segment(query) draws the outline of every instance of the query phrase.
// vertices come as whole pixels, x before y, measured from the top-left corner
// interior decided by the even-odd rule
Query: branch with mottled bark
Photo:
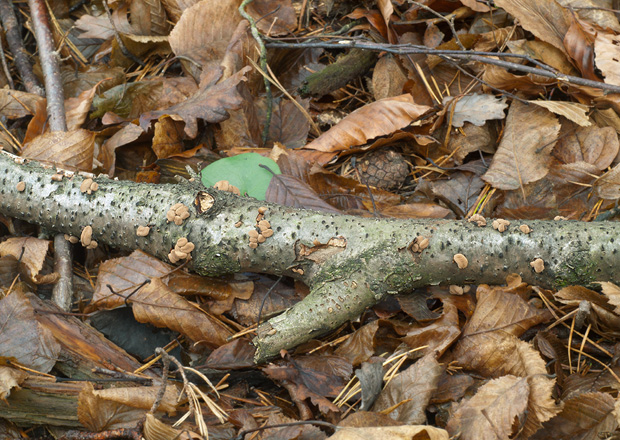
[[[122,249],[141,249],[167,261],[182,259],[185,252],[173,253],[188,242],[194,243],[188,267],[200,274],[213,276],[241,272],[252,272],[291,276],[305,282],[312,291],[303,301],[258,328],[256,361],[260,362],[335,328],[347,320],[357,318],[364,310],[389,294],[406,293],[417,287],[436,284],[503,283],[509,273],[519,273],[527,283],[548,287],[558,287],[571,284],[591,285],[597,281],[620,282],[619,223],[585,223],[573,221],[513,221],[504,232],[465,221],[429,220],[397,220],[355,217],[295,209],[226,193],[191,182],[175,185],[151,185],[97,178],[98,189],[89,193],[84,188],[95,188],[80,175],[68,176],[59,182],[51,179],[54,170],[43,169],[39,164],[0,153],[0,213],[40,225],[52,230],[80,237],[85,229],[92,230],[92,239]],[[273,233],[264,234],[265,241],[253,247],[249,238],[267,226]],[[148,227],[148,235],[138,234],[138,227]],[[527,222],[530,232],[520,227]]]

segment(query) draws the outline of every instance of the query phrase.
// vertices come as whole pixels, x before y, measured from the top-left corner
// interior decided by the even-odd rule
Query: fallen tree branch
[[[364,310],[389,294],[407,293],[418,287],[438,284],[503,283],[509,273],[519,273],[526,282],[545,287],[558,287],[574,284],[590,285],[598,281],[620,282],[619,223],[585,223],[573,221],[527,221],[532,233],[523,232],[519,227],[526,222],[514,221],[503,234],[489,226],[483,227],[465,221],[429,220],[392,220],[329,214],[286,207],[237,196],[193,183],[166,185],[141,184],[97,178],[98,190],[89,194],[80,190],[84,185],[84,176],[71,175],[59,182],[51,179],[54,170],[44,169],[37,163],[0,152],[0,213],[40,225],[51,230],[79,236],[90,227],[93,239],[127,251],[138,248],[169,261],[184,256],[173,252],[184,238],[194,245],[188,267],[200,274],[213,276],[241,272],[252,272],[291,276],[306,283],[312,292],[301,302],[258,328],[256,361],[260,362],[327,332],[350,319],[356,319]],[[266,230],[267,224],[272,233],[254,249],[250,245],[251,231]],[[180,203],[188,208],[189,216],[179,222],[169,211]],[[139,226],[149,227],[148,236],[136,235]],[[539,259],[539,265],[535,271],[531,264]]]

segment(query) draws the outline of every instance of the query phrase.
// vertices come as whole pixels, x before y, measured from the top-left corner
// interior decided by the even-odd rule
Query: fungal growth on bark
[[[20,181],[17,185],[16,188],[19,192],[23,192],[25,190],[26,186],[25,182],[24,181]]]
[[[66,240],[70,242],[70,243],[75,244],[79,242],[79,239],[76,237],[68,234],[64,234],[65,241]]]
[[[495,230],[497,230],[501,233],[505,232],[510,224],[511,223],[507,220],[503,219],[497,219],[493,221],[492,226]]]
[[[92,239],[92,235],[93,231],[91,226],[89,225],[83,229],[80,237],[80,241],[82,245],[83,246],[87,249],[94,249],[99,245],[96,241]]]
[[[473,214],[468,220],[468,222],[473,222],[477,224],[477,226],[482,227],[486,226],[487,224],[486,220],[483,215],[477,214]]]
[[[528,234],[532,232],[532,230],[528,225],[522,224],[524,225],[520,225],[519,228],[520,231],[526,234]]]
[[[184,220],[190,216],[189,209],[185,205],[181,203],[177,203],[170,208],[167,213],[166,216],[168,222],[173,222],[178,226],[182,225]]]
[[[536,258],[534,261],[530,262],[530,266],[533,268],[536,273],[542,273],[545,267],[544,264],[544,261],[540,258]]]
[[[468,261],[466,257],[462,254],[458,253],[453,256],[453,260],[457,265],[459,269],[463,269],[467,268],[468,264]]]
[[[226,180],[216,182],[212,187],[218,190],[232,193],[236,195],[240,195],[240,190],[236,186],[232,185]]]
[[[56,173],[51,176],[51,179],[54,181],[62,181],[62,180],[64,176],[62,173]]]
[[[175,245],[174,249],[172,249],[168,255],[170,262],[174,264],[180,261],[180,260],[191,259],[191,253],[195,247],[194,243],[190,242],[184,237],[178,239]]]
[[[429,246],[429,239],[425,237],[419,236],[414,239],[410,246],[410,251],[414,253],[420,253]]]
[[[99,186],[96,182],[94,182],[92,178],[88,178],[83,180],[80,186],[80,189],[81,193],[86,193],[89,195],[98,190]]]
[[[147,226],[138,226],[137,230],[136,231],[136,235],[141,237],[145,237],[149,234],[150,230],[151,229]]]
[[[249,237],[249,248],[256,249],[260,243],[264,243],[268,237],[273,236],[274,232],[271,227],[270,222],[264,219],[264,215],[267,210],[267,207],[260,207],[258,210],[258,214],[256,220],[256,228],[251,229],[248,233]]]

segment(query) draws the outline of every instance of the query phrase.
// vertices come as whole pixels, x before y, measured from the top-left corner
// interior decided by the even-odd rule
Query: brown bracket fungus
[[[16,185],[16,187],[17,191],[22,192],[25,190],[26,186],[25,182],[21,181]]]
[[[192,242],[190,242],[184,237],[178,239],[175,245],[174,249],[172,249],[168,255],[170,262],[174,264],[181,260],[186,259],[188,260],[191,259],[191,252],[194,250],[195,246]]]
[[[477,224],[477,226],[482,227],[486,226],[487,224],[486,220],[482,215],[478,214],[473,214],[468,220],[468,222],[473,222]]]
[[[87,178],[82,181],[80,188],[81,193],[86,193],[89,195],[98,190],[99,186],[96,182],[94,182],[92,178]]]
[[[75,244],[79,242],[79,239],[76,237],[68,234],[64,234],[65,241],[66,240],[70,242],[70,243]]]
[[[173,222],[178,226],[182,225],[184,220],[190,216],[189,209],[185,205],[181,203],[177,203],[170,208],[167,213],[166,216],[168,222]]]
[[[87,249],[94,249],[99,245],[96,241],[92,239],[92,233],[93,231],[91,225],[87,226],[83,229],[80,237],[80,241],[82,245],[83,246]]]
[[[501,233],[505,232],[510,224],[511,223],[507,220],[501,219],[495,219],[494,221],[493,219],[492,227],[497,230]]]
[[[409,248],[411,252],[417,253],[421,252],[428,247],[429,243],[430,243],[429,239],[425,237],[419,236],[414,239]]]
[[[150,230],[151,229],[147,226],[138,226],[137,230],[136,231],[136,235],[141,237],[145,237],[149,234]]]
[[[456,254],[453,256],[453,260],[457,265],[459,269],[463,269],[467,268],[468,264],[468,260],[467,259],[464,255],[459,253],[460,254]]]
[[[540,273],[543,272],[544,268],[544,261],[540,258],[538,258],[529,263],[532,268],[533,268],[536,273]]]

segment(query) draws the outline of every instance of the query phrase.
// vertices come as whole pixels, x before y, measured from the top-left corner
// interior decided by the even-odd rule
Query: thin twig
[[[259,47],[260,51],[260,63],[261,69],[265,72],[267,72],[267,50],[262,36],[258,30],[255,20],[245,11],[246,6],[250,4],[253,0],[244,0],[238,9],[242,17],[246,19],[250,24],[251,32]],[[264,76],[264,82],[266,93],[266,117],[262,137],[263,144],[266,144],[268,140],[273,107],[273,103],[270,80]]]
[[[620,86],[605,83],[565,74],[556,71],[548,66],[536,68],[516,63],[487,57],[491,56],[496,57],[511,57],[515,54],[506,54],[489,52],[438,50],[415,45],[394,45],[355,40],[342,40],[336,43],[330,42],[283,43],[272,40],[265,43],[268,48],[323,48],[336,49],[355,48],[402,55],[411,54],[442,55],[448,55],[454,58],[465,61],[476,61],[509,69],[554,79],[561,82],[596,88],[612,93],[620,93]],[[532,59],[532,63],[541,64]]]

